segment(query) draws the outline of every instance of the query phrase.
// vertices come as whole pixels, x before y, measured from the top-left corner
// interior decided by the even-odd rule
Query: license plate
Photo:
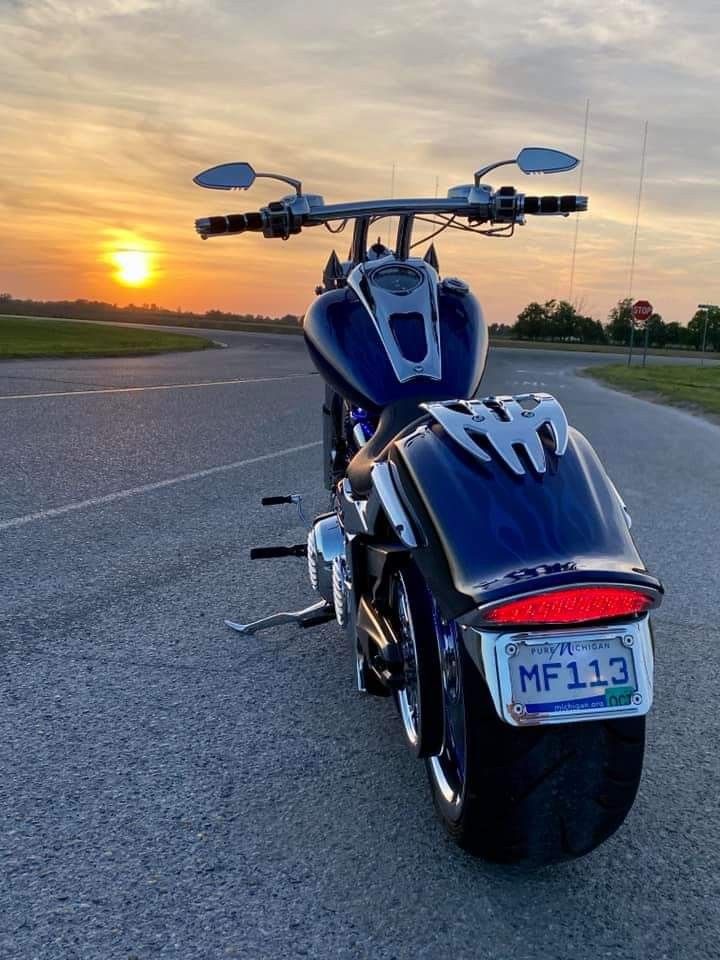
[[[512,722],[520,724],[569,721],[584,718],[645,713],[649,708],[651,695],[641,649],[641,635],[635,624],[620,629],[601,630],[561,635],[509,635],[499,638],[496,653],[506,716]]]

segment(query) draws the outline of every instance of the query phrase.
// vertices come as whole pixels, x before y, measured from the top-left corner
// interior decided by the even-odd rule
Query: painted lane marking
[[[70,503],[63,506],[40,511],[0,522],[0,531],[18,527],[40,520],[50,519],[92,507],[99,506],[184,483],[227,472],[258,463],[267,461],[314,448],[321,445],[321,441],[315,441],[251,458],[213,467],[161,481],[150,483],[82,501]]]
[[[214,386],[255,383],[274,382],[318,376],[314,373],[307,373],[273,377],[240,379],[160,385],[152,385],[140,387],[114,388],[102,388],[86,390],[13,395],[0,395],[0,401],[7,400],[30,399],[49,398],[125,393],[198,388]]]

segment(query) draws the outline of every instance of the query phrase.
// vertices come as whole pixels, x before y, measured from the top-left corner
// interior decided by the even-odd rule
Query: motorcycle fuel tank
[[[439,362],[431,369],[423,370],[422,360],[428,352],[422,313],[402,307],[388,315],[388,330],[384,339],[370,310],[380,300],[372,297],[372,288],[368,288],[366,303],[349,287],[325,292],[313,302],[304,319],[304,333],[309,352],[317,369],[334,390],[355,405],[378,412],[388,405],[404,399],[417,398],[427,400],[472,396],[478,387],[485,368],[488,346],[488,334],[478,302],[464,284],[446,281],[437,285],[437,329],[439,333]],[[398,283],[396,277],[384,281]]]

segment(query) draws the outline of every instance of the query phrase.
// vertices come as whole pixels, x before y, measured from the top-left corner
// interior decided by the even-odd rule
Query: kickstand
[[[261,618],[252,622],[244,624],[228,620],[224,621],[226,625],[235,631],[243,635],[251,635],[266,629],[276,626],[289,623],[295,623],[302,627],[306,628],[325,623],[335,618],[334,606],[322,599],[302,610],[287,612],[282,612]]]

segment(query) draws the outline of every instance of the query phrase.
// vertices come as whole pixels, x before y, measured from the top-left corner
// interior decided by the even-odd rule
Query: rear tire
[[[403,655],[403,688],[395,694],[395,702],[402,721],[404,735],[413,754],[419,758],[431,756],[439,752],[443,743],[443,706],[438,647],[436,639],[434,604],[421,576],[411,564],[406,564],[392,575],[390,586],[390,605],[392,620],[397,633]]]
[[[464,716],[464,734],[454,739],[463,743],[464,769],[453,785],[452,758],[445,747],[442,754],[426,761],[435,806],[451,838],[470,853],[494,862],[548,864],[573,859],[589,853],[619,828],[633,805],[641,775],[644,750],[645,718],[585,722],[521,729],[512,727],[498,718],[486,684],[460,641],[461,704],[455,703],[455,717]]]

